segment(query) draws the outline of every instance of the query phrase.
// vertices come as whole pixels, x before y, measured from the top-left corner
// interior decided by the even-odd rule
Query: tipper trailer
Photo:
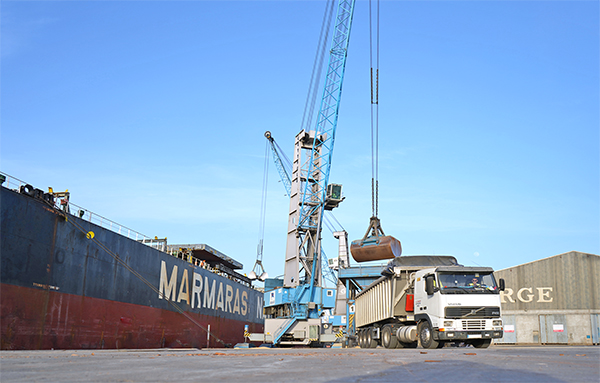
[[[504,282],[501,278],[497,284],[493,274],[493,269],[488,267],[466,267],[457,264],[454,257],[434,256],[402,257],[393,259],[381,274],[385,274],[355,295],[354,307],[356,335],[360,348],[373,348],[380,344],[386,348],[416,347],[420,343],[423,348],[440,348],[447,342],[464,342],[478,348],[487,348],[493,339],[503,337],[503,327],[500,309],[500,291],[504,289]]]

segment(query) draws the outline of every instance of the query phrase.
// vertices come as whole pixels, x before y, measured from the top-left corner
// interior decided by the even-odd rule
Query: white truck
[[[467,267],[458,265],[426,266],[411,264],[409,257],[398,257],[395,262],[388,265],[386,274],[361,291],[355,298],[356,335],[360,348],[373,348],[380,344],[386,348],[417,347],[418,343],[424,348],[442,348],[446,342],[464,342],[479,348],[487,348],[493,339],[503,337],[503,326],[500,309],[500,291],[504,289],[504,280],[500,279],[497,284],[491,267]]]

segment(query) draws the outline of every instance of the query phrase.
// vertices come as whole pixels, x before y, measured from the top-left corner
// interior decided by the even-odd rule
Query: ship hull
[[[1,193],[1,274],[0,307],[1,331],[0,348],[5,349],[156,348],[165,347],[225,347],[243,341],[244,326],[248,325],[251,332],[259,332],[263,330],[262,293],[225,276],[216,274],[104,228],[55,209],[44,202],[2,187]],[[85,236],[92,231],[94,240]]]

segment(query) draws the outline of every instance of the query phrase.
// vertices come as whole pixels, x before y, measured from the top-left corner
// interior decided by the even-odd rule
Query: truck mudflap
[[[488,339],[495,339],[503,337],[503,331],[479,331],[475,332],[471,331],[441,331],[435,330],[433,333],[434,340],[442,341],[465,340]]]

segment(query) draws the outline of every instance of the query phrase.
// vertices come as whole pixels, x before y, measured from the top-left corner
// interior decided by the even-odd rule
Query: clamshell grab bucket
[[[392,236],[372,236],[359,240],[353,241],[351,244],[351,252],[352,256],[356,262],[364,262],[387,259],[392,259],[401,256],[402,251],[401,242]]]

